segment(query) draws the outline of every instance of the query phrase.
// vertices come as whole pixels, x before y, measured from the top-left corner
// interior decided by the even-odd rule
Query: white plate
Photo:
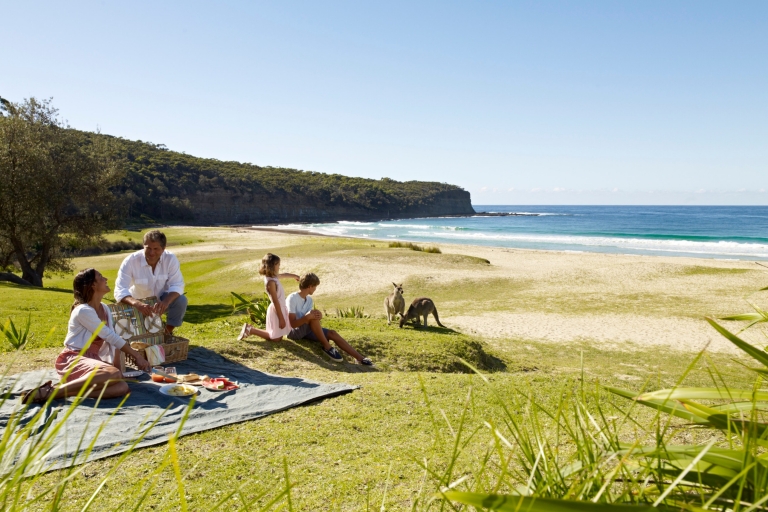
[[[159,391],[163,394],[168,396],[172,396],[182,398],[188,397],[199,393],[198,389],[190,385],[186,384],[168,384],[161,386]],[[193,392],[187,395],[174,395],[170,393],[171,389],[178,386],[180,386],[191,389]]]
[[[144,372],[140,370],[128,370],[130,371],[126,371],[122,374],[124,378],[132,378],[141,376]]]
[[[145,317],[144,321],[145,327],[149,333],[154,333],[159,332],[162,328],[162,318],[158,315],[150,315],[152,316]]]
[[[119,336],[125,340],[127,340],[134,336],[133,327],[130,319],[126,318],[122,318],[115,323],[115,331]]]

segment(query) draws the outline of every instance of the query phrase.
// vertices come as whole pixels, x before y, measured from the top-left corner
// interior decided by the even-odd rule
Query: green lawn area
[[[492,297],[491,302],[505,294],[524,293],[530,284],[523,281],[482,282],[482,268],[488,264],[477,258],[394,249],[370,241],[306,237],[285,239],[275,249],[231,237],[222,229],[165,229],[173,247],[200,248],[180,255],[190,306],[185,324],[177,332],[197,346],[204,346],[258,370],[328,382],[341,381],[362,386],[357,391],[253,421],[183,437],[177,445],[190,510],[206,510],[213,502],[240,486],[247,498],[266,491],[262,506],[283,489],[285,461],[293,486],[291,497],[293,510],[378,510],[384,502],[387,511],[409,509],[417,495],[431,496],[437,486],[421,465],[441,473],[451,464],[452,436],[464,411],[466,431],[477,431],[454,461],[453,476],[469,475],[491,439],[483,422],[501,422],[500,400],[511,403],[526,393],[555,408],[565,390],[608,385],[634,390],[674,386],[695,354],[635,347],[603,347],[585,342],[553,344],[521,339],[486,340],[448,329],[386,326],[381,305],[388,288],[350,296],[327,291],[317,303],[329,313],[335,308],[362,305],[371,318],[325,318],[325,326],[339,331],[359,350],[376,361],[375,369],[330,362],[314,343],[300,342],[269,343],[258,339],[234,340],[245,317],[233,314],[228,292],[261,293],[263,286],[254,267],[266,250],[274,250],[285,259],[322,257],[388,259],[433,258],[436,264],[477,276],[477,295],[468,297],[454,285],[431,285],[430,293],[438,304]],[[0,360],[7,372],[48,366],[61,346],[72,300],[71,275],[47,277],[44,289],[33,289],[0,282],[0,321],[10,317],[18,324],[30,314],[34,339],[19,358],[4,345]],[[125,482],[136,482],[159,464],[167,449],[166,445],[139,450],[128,457],[116,478],[95,500],[92,509],[118,509],[126,498]],[[754,379],[731,355],[714,353],[699,362],[684,381],[691,385],[711,385],[709,368],[716,367],[724,379],[738,387],[749,387]],[[63,508],[80,511],[116,459],[91,462],[69,487]],[[170,467],[159,476],[146,504],[157,510],[178,510],[177,485]],[[75,268],[96,267],[113,283],[124,253],[76,259]],[[666,298],[639,297],[629,306],[661,315]],[[618,299],[611,297],[587,297],[573,313],[606,307]],[[490,386],[459,362],[461,357],[488,375]],[[113,239],[140,239],[138,231],[110,234]],[[625,406],[626,402],[601,393],[600,400]],[[43,476],[40,485],[58,480],[60,473]],[[651,415],[646,409],[638,412],[639,423]],[[412,280],[405,289],[429,286]],[[295,283],[285,283],[287,294],[296,289]],[[236,498],[226,508],[241,508]],[[525,308],[546,307],[542,303],[527,304]]]

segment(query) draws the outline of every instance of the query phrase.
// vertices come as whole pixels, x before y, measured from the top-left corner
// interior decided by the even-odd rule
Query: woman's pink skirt
[[[114,367],[110,364],[101,360],[97,352],[87,351],[78,359],[79,352],[66,349],[57,356],[55,363],[55,368],[58,374],[62,377],[68,373],[67,380],[74,380],[88,375],[93,372],[98,372]]]

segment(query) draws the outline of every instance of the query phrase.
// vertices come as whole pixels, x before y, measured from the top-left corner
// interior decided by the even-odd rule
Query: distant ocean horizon
[[[424,243],[446,243],[543,250],[699,257],[738,260],[768,260],[768,206],[562,206],[520,205],[473,205],[477,215],[466,217],[419,218],[368,222],[339,221],[334,223],[292,224],[271,226],[276,229],[301,230],[318,234],[386,240],[397,240]],[[483,216],[482,213],[519,214],[512,216]]]

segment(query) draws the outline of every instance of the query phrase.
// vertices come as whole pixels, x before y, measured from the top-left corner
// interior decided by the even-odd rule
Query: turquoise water
[[[323,224],[295,224],[274,226],[278,228],[304,230],[312,233],[386,240],[397,240],[427,243],[445,243],[582,252],[600,252],[651,255],[688,256],[727,259],[768,260],[768,206],[542,206],[474,205],[476,212],[513,212],[525,215],[499,217],[476,215],[471,217],[427,218],[371,222],[342,222]]]

